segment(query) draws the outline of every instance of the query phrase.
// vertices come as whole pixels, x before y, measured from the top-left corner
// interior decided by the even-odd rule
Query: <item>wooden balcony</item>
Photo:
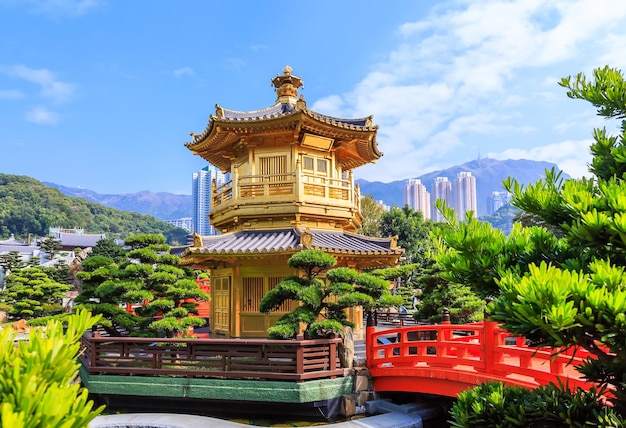
[[[238,215],[232,210],[240,210],[245,216],[244,210],[256,210],[255,206],[264,206],[280,204],[286,204],[293,207],[300,204],[315,205],[343,210],[348,213],[360,210],[360,196],[358,186],[354,187],[352,179],[340,179],[305,173],[287,173],[285,174],[257,175],[235,176],[229,181],[220,186],[214,186],[212,194],[212,215],[221,220],[224,214],[228,217]]]
[[[182,376],[190,378],[215,378],[290,381],[300,382],[313,379],[332,379],[343,376],[344,371],[341,367],[336,347],[341,342],[341,338],[310,340],[220,339],[148,338],[122,337],[105,337],[96,332],[87,332],[81,339],[81,344],[84,350],[79,359],[90,374],[109,374],[135,376]]]

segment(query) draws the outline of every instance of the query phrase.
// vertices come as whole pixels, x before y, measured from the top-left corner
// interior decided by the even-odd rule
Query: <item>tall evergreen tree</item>
[[[557,352],[575,346],[583,347],[593,355],[578,369],[588,380],[611,389],[613,408],[619,415],[626,415],[626,276],[624,269],[626,262],[626,83],[621,72],[605,66],[594,70],[592,80],[581,74],[562,79],[560,84],[567,89],[569,98],[587,100],[595,106],[600,117],[620,119],[620,134],[611,137],[604,129],[594,131],[594,142],[591,147],[593,159],[590,169],[595,178],[563,180],[555,171],[548,171],[544,180],[524,187],[511,178],[505,182],[505,188],[514,195],[512,204],[537,219],[534,224],[545,224],[550,226],[515,227],[508,239],[469,218],[465,223],[456,223],[452,232],[442,236],[450,249],[442,254],[439,260],[450,278],[496,298],[487,308],[490,318],[515,335],[525,336],[531,345],[550,348]]]

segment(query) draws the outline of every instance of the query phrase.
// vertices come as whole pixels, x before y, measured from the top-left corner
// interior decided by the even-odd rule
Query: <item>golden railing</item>
[[[298,200],[323,198],[331,201],[346,202],[359,208],[359,194],[358,189],[351,185],[351,180],[334,178],[310,174],[284,173],[286,174],[251,175],[239,176],[219,186],[214,187],[212,197],[212,208],[216,209],[235,200],[239,203],[254,203],[254,199],[264,198],[274,200]]]

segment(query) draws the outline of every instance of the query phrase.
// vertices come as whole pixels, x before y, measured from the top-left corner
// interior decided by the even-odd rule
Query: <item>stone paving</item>
[[[215,418],[191,415],[147,413],[135,413],[133,414],[122,414],[98,416],[89,424],[89,428],[230,428],[253,427],[255,426]],[[330,428],[423,428],[422,418],[415,414],[406,414],[398,412],[390,412],[382,414],[363,418],[352,421],[324,424]]]

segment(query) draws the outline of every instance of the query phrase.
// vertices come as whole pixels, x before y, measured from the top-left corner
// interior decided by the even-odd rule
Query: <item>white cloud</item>
[[[616,55],[625,65],[626,28],[622,25],[626,16],[626,3],[607,0],[466,0],[437,4],[425,19],[399,26],[400,44],[348,93],[328,96],[312,107],[343,117],[361,117],[374,114],[374,122],[380,126],[378,138],[380,150],[385,154],[376,167],[363,169],[366,179],[385,181],[417,176],[433,170],[433,165],[446,162],[448,166],[468,161],[479,153],[505,151],[507,147],[524,147],[561,140],[567,142],[547,145],[544,150],[527,148],[515,153],[532,159],[556,162],[571,176],[585,175],[590,158],[588,145],[592,127],[582,128],[588,122],[566,112],[575,102],[568,100],[554,76],[563,76],[581,71],[588,72]],[[593,117],[592,110],[586,109],[587,118]],[[361,176],[361,168],[355,172]]]
[[[489,153],[487,157],[498,159],[527,159],[544,161],[554,163],[562,170],[574,178],[580,178],[584,176],[591,176],[588,170],[588,165],[592,159],[589,147],[593,142],[592,138],[583,140],[573,141],[570,140],[542,146],[530,148],[513,148],[497,153]]]
[[[174,76],[178,77],[185,76],[192,76],[195,74],[193,69],[190,67],[183,67],[173,71]]]
[[[56,102],[63,102],[68,100],[75,94],[75,86],[71,84],[57,80],[54,73],[46,69],[35,69],[21,65],[0,67],[0,71],[3,71],[10,76],[22,79],[40,86],[40,94],[44,97]]]
[[[46,109],[45,107],[39,106],[33,108],[25,114],[25,118],[27,121],[39,124],[46,125],[56,125],[61,117],[56,113]]]

